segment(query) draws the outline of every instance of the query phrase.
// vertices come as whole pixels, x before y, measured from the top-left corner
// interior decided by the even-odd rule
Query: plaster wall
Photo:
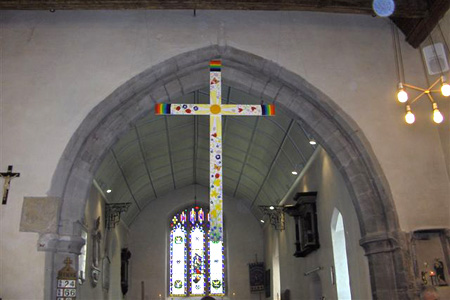
[[[126,246],[128,230],[123,223],[119,223],[114,229],[106,230],[104,225],[105,223],[105,200],[94,186],[91,190],[89,198],[86,204],[84,226],[88,234],[86,258],[86,281],[81,285],[79,285],[78,294],[78,299],[94,299],[98,300],[117,299],[122,299],[122,295],[120,282],[121,262],[121,249]],[[95,287],[92,285],[91,270],[93,251],[93,242],[92,235],[95,229],[95,221],[100,216],[100,232],[102,237],[100,245],[100,258],[99,269],[103,271],[104,258],[108,257],[110,261],[110,273],[109,280],[110,284],[105,289],[103,272],[100,273],[99,279]]]
[[[58,11],[54,13],[42,11],[0,11],[1,60],[0,85],[0,167],[3,172],[11,163],[22,176],[12,180],[8,204],[0,207],[1,266],[0,297],[7,299],[22,299],[31,296],[43,299],[44,273],[44,254],[35,252],[37,234],[18,232],[23,196],[46,196],[57,164],[70,138],[88,113],[119,86],[144,70],[175,55],[213,44],[228,45],[266,58],[301,76],[330,97],[356,122],[370,143],[389,183],[402,229],[407,232],[418,228],[449,227],[449,177],[445,166],[449,161],[448,134],[449,118],[447,113],[445,123],[437,127],[429,120],[430,110],[428,103],[421,101],[414,108],[417,120],[415,126],[406,126],[403,121],[404,108],[394,101],[396,78],[391,44],[390,25],[383,19],[360,16],[298,12],[241,12],[199,11],[194,18],[191,11]],[[409,83],[425,86],[419,52],[402,43],[405,72]],[[17,277],[28,283],[22,288],[16,288]],[[30,263],[18,264],[26,256]],[[449,14],[447,14],[443,24],[448,24]],[[447,38],[450,29],[443,27]]]
[[[130,227],[130,234],[129,247],[132,254],[130,262],[130,290],[127,299],[141,299],[141,282],[144,282],[145,290],[145,300],[159,300],[159,294],[164,299],[179,299],[175,297],[168,297],[168,244],[169,228],[170,220],[173,214],[189,205],[194,205],[194,186],[189,186],[175,191],[152,202],[144,209]],[[248,264],[255,261],[256,256],[261,262],[263,258],[263,233],[259,222],[239,200],[225,195],[224,199],[224,221],[227,262],[226,266],[227,278],[227,296],[222,299],[254,300],[259,299],[258,294],[250,294]],[[197,203],[208,206],[208,190],[201,186],[197,186]],[[193,297],[189,299],[199,299],[202,297]]]
[[[368,262],[363,250],[359,243],[360,236],[358,220],[349,195],[345,187],[344,182],[339,172],[325,151],[319,147],[315,152],[308,167],[303,171],[302,176],[294,193],[317,191],[317,213],[320,248],[303,258],[297,258],[293,256],[295,249],[295,223],[292,217],[286,215],[286,231],[276,231],[269,225],[265,227],[265,240],[273,240],[265,245],[266,261],[278,261],[280,271],[281,293],[288,289],[290,290],[291,299],[316,299],[312,287],[316,286],[319,277],[323,293],[318,294],[328,299],[337,299],[337,293],[336,286],[332,284],[330,267],[335,265],[334,261],[331,234],[331,223],[334,209],[337,208],[342,214],[345,232],[348,264],[352,299],[372,299],[371,295]],[[303,274],[317,268],[321,267],[321,271],[313,272],[307,276]],[[279,257],[273,257],[275,247],[279,248]],[[293,194],[287,204],[294,204]],[[276,299],[277,293],[273,293],[272,299]],[[278,246],[272,242],[278,239]]]

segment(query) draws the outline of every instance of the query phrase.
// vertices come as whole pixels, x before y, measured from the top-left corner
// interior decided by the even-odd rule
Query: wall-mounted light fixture
[[[267,216],[271,224],[272,225],[273,225],[276,230],[280,230],[281,231],[285,229],[285,218],[283,210],[285,208],[282,206],[277,206],[272,205],[268,206],[259,206],[260,209],[264,216],[264,217]],[[264,220],[261,220],[262,223],[265,223]]]
[[[106,203],[105,205],[106,211],[106,229],[110,229],[114,228],[116,224],[120,221],[121,213],[126,212],[131,204],[131,202],[126,202],[128,203],[114,203],[110,204]]]

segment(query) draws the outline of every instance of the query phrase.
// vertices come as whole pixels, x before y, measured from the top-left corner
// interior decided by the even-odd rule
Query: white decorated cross
[[[273,105],[252,105],[230,104],[221,104],[221,60],[212,60],[210,63],[210,104],[171,104],[161,103],[156,105],[155,110],[156,114],[161,115],[210,115],[210,241],[215,242],[223,242],[223,218],[222,205],[223,201],[222,178],[222,122],[221,115],[240,116],[270,116],[275,114],[275,109]]]

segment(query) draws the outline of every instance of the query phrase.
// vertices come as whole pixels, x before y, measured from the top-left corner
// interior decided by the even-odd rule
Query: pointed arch
[[[342,174],[350,194],[358,217],[362,239],[360,243],[364,248],[368,257],[371,277],[372,292],[374,299],[385,299],[397,295],[398,299],[413,298],[413,291],[409,280],[406,240],[400,229],[388,184],[367,140],[360,129],[352,119],[328,97],[301,77],[267,59],[227,46],[214,45],[178,55],[152,67],[134,77],[118,88],[91,111],[71,138],[59,162],[48,195],[62,198],[59,222],[59,240],[67,240],[67,236],[73,236],[74,231],[73,224],[82,217],[84,207],[94,174],[108,150],[130,127],[134,121],[151,112],[156,102],[167,101],[200,88],[207,82],[208,61],[213,58],[222,58],[224,67],[223,78],[228,84],[258,97],[266,97],[271,98],[294,118],[302,123],[328,153]],[[54,272],[60,265],[52,262]],[[63,249],[70,253],[70,247]]]

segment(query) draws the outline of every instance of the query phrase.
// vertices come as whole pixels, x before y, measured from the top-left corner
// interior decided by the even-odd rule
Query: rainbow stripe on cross
[[[210,63],[210,72],[221,72],[221,67],[222,65],[220,60],[211,60]]]
[[[275,114],[275,106],[273,105],[261,105],[262,112],[262,116],[274,116]]]
[[[171,104],[161,103],[155,105],[155,111],[156,115],[168,115],[170,114]]]

